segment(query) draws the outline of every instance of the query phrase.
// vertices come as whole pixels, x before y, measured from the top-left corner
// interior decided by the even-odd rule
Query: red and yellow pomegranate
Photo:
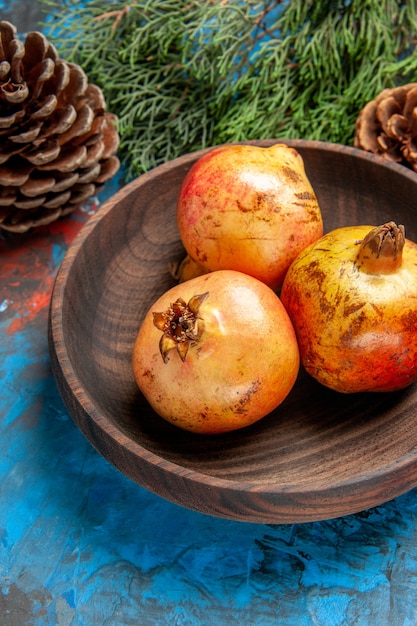
[[[166,420],[183,429],[202,434],[217,434],[245,427],[267,415],[283,401],[294,385],[299,369],[299,354],[295,333],[288,315],[276,294],[265,284],[250,276],[230,270],[212,272],[175,286],[159,298],[147,313],[138,333],[134,346],[132,359],[134,376],[138,386],[155,411]]]
[[[280,288],[287,269],[299,252],[323,234],[322,216],[315,193],[306,174],[302,157],[295,149],[280,143],[267,148],[244,144],[228,144],[212,150],[196,161],[186,176],[180,189],[177,206],[177,222],[181,238],[189,258],[184,267],[185,272],[193,275],[206,271],[232,269],[254,276],[276,290]]]
[[[292,264],[286,276],[281,294],[281,299],[289,314],[296,331],[302,363],[309,374],[323,384],[339,392],[392,391],[406,387],[417,379],[417,244],[405,239],[403,227],[390,222],[378,227],[358,226],[339,228],[327,234],[303,251]]]

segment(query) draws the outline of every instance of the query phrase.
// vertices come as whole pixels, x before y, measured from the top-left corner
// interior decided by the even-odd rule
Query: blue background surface
[[[86,220],[120,183],[118,178],[99,197],[70,216],[24,237],[0,239],[0,626],[196,626],[248,625],[319,626],[414,626],[417,622],[417,489],[384,505],[359,514],[333,520],[297,525],[257,525],[218,519],[183,509],[142,489],[117,471],[92,448],[72,422],[60,398],[51,372],[47,341],[48,306],[54,277],[69,244]],[[6,9],[20,11],[27,2],[6,3]]]

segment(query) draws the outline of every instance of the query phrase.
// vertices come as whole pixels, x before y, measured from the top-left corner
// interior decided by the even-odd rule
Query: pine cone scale
[[[1,189],[0,196],[0,206],[4,207],[8,207],[13,204],[16,198],[17,194],[16,190],[12,188],[8,187]],[[4,211],[0,214],[4,216],[8,216],[7,215]]]
[[[100,139],[91,145],[87,146],[87,150],[86,157],[82,165],[84,168],[89,169],[98,161],[103,157],[105,145]]]
[[[2,146],[0,141],[0,164],[4,164],[12,157],[19,155],[19,153],[23,151],[26,147],[25,145],[18,145],[14,143],[9,142],[5,142]]]
[[[391,116],[400,113],[401,109],[398,103],[394,97],[388,97],[382,101],[380,106],[376,107],[375,113],[378,121],[381,125],[385,132],[387,131],[387,125]]]
[[[61,91],[61,97],[60,101],[62,106],[66,103],[68,97],[70,97],[71,101],[80,99],[86,92],[88,85],[87,77],[80,67],[68,63],[69,73],[68,82]]]
[[[79,184],[80,183],[90,183],[92,182],[100,175],[101,167],[99,163],[95,163],[93,166],[81,173],[78,179]]]
[[[1,85],[0,92],[1,99],[5,100],[8,104],[19,104],[24,101],[27,97],[29,92],[27,85],[23,84],[17,84],[9,81]]]
[[[68,86],[70,75],[69,68],[63,63],[55,63],[49,59],[48,62],[53,71],[50,77],[41,75],[39,76],[35,73],[32,79],[33,90],[31,99],[31,103],[37,104],[40,100],[53,94],[58,94]]]
[[[42,203],[44,204],[46,199],[46,196],[38,196],[40,197],[32,198],[27,198],[19,199],[17,198],[14,203],[14,204],[18,209],[27,210],[35,208],[37,208],[39,204],[39,199],[41,198],[42,199]]]
[[[22,184],[26,183],[30,175],[34,168],[28,165],[22,167],[16,168],[5,167],[4,165],[0,167],[0,185],[7,187],[12,186],[20,187]]]
[[[58,103],[57,97],[53,94],[49,94],[45,99],[39,108],[35,111],[31,113],[31,119],[37,120],[46,118],[50,116],[56,108]]]
[[[86,104],[81,109],[77,111],[77,115],[75,120],[71,127],[64,131],[59,138],[59,143],[64,144],[77,137],[85,135],[90,131],[95,118],[95,114],[93,110],[90,106]]]
[[[32,98],[37,99],[39,94],[40,93],[45,82],[51,79],[54,75],[56,67],[55,63],[52,59],[46,58],[32,69],[28,76],[28,82],[33,85],[36,85],[36,89],[33,93]]]
[[[51,117],[51,125],[47,131],[45,132],[44,137],[52,136],[56,135],[60,135],[64,133],[69,130],[74,123],[77,118],[77,114],[76,110],[74,106],[68,103],[64,108],[59,110],[56,115]]]
[[[80,176],[80,172],[72,172],[71,174],[67,175],[60,180],[57,178],[54,186],[54,190],[57,194],[74,186],[78,181]]]
[[[10,65],[7,61],[4,61],[0,62],[0,80],[2,80],[9,74],[10,70]]]
[[[409,124],[408,119],[403,115],[399,114],[395,114],[391,116],[391,117],[387,125],[387,131],[389,135],[399,142],[406,142],[408,138],[409,128]]]
[[[79,146],[65,147],[60,153],[58,157],[54,160],[38,166],[40,171],[50,171],[57,170],[66,173],[72,172],[83,165],[85,161],[87,153],[87,148],[83,145]]]
[[[52,161],[56,160],[60,152],[60,148],[56,140],[56,139],[43,143],[42,146],[34,146],[27,150],[24,155],[25,160],[32,164],[40,167]]]
[[[119,160],[117,156],[112,156],[106,161],[104,161],[101,167],[101,171],[100,175],[96,179],[96,184],[102,184],[113,177],[117,172],[120,166]]]
[[[11,142],[18,143],[31,143],[35,141],[41,131],[42,127],[40,123],[37,125],[32,127],[25,131],[23,131],[17,135],[10,135],[9,138]]]
[[[0,129],[7,129],[9,128],[19,120],[22,116],[17,113],[13,113],[13,114],[6,116],[1,116],[0,114]]]
[[[49,209],[54,208],[52,209],[58,208],[62,205],[67,203],[71,197],[71,191],[66,191],[59,194],[55,194],[48,199],[50,200],[44,200],[44,206]]]
[[[78,203],[81,203],[87,200],[91,196],[94,186],[95,185],[89,184],[85,184],[83,185],[76,185],[72,194],[71,201]]]
[[[54,46],[48,42],[46,37],[41,33],[36,31],[28,33],[28,34],[25,40],[25,63],[26,71],[31,72],[33,68],[44,61],[46,55],[49,53],[49,57],[52,61],[56,60],[57,56]]]
[[[104,144],[105,148],[102,158],[107,159],[117,152],[119,146],[120,140],[118,134],[114,132],[116,126],[117,120],[115,115],[108,114],[105,120],[103,131],[103,135],[105,138]]]
[[[24,195],[30,197],[36,197],[48,193],[54,189],[56,190],[56,179],[51,176],[50,177],[40,178],[41,177],[33,178],[29,178],[24,184],[20,186],[20,192]]]

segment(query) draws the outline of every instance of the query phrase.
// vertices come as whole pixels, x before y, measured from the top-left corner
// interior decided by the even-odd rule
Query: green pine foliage
[[[355,121],[361,108],[384,88],[417,80],[417,0],[400,1],[388,0],[269,0],[142,0],[138,2],[119,2],[92,0],[83,3],[43,1],[52,17],[46,25],[48,38],[55,44],[61,56],[82,66],[91,81],[102,88],[109,110],[118,115],[121,140],[120,155],[130,177],[138,175],[160,163],[200,148],[221,143],[264,138],[305,138],[347,144],[353,143]]]

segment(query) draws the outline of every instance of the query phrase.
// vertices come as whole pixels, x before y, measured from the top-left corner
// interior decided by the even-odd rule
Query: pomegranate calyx
[[[199,310],[201,305],[208,296],[210,292],[205,293],[193,296],[187,304],[181,297],[169,306],[167,310],[163,312],[153,312],[153,322],[155,327],[163,333],[159,343],[159,349],[164,362],[168,362],[168,354],[174,348],[183,362],[185,361],[190,345],[197,343],[200,339],[204,329],[204,325],[203,321],[199,315]]]
[[[405,231],[403,225],[396,225],[395,222],[391,221],[370,230],[364,239],[358,242],[360,245],[355,263],[359,270],[370,274],[390,274],[395,272],[402,264],[402,253],[405,241]]]

